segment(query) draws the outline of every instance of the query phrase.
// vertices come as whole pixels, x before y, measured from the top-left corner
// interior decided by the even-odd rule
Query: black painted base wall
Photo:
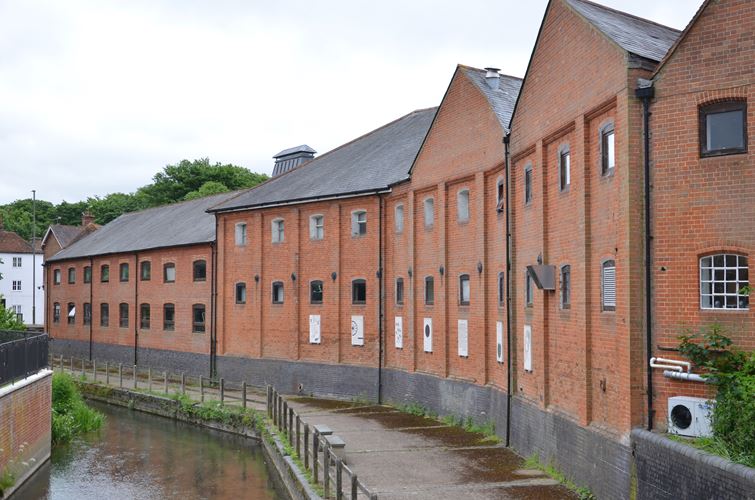
[[[511,447],[524,457],[536,454],[542,463],[553,465],[577,484],[586,486],[600,499],[629,499],[634,488],[637,499],[673,498],[746,498],[754,500],[755,471],[712,457],[662,437],[645,431],[632,431],[632,448],[595,429],[583,427],[559,414],[544,410],[515,395],[511,405]],[[369,367],[220,356],[217,361],[218,376],[233,381],[244,381],[253,386],[273,385],[283,394],[301,394],[344,399],[357,398],[378,401],[378,369]],[[497,434],[504,439],[508,417],[506,393],[498,388],[393,369],[383,369],[382,374],[382,401],[397,404],[418,404],[437,414],[471,418],[478,424],[494,422]],[[139,365],[196,375],[210,375],[210,355],[140,348],[138,354]],[[92,350],[94,359],[131,365],[134,361],[134,347],[94,344]],[[89,346],[87,342],[54,339],[50,345],[52,354],[88,358]]]

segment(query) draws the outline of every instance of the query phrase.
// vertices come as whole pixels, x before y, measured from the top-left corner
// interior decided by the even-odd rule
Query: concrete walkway
[[[361,481],[382,500],[401,499],[427,500],[526,499],[530,500],[576,498],[574,494],[538,470],[525,469],[522,458],[503,446],[486,441],[483,435],[468,432],[458,427],[445,425],[436,420],[400,412],[391,407],[321,399],[289,397],[286,401],[309,426],[325,424],[346,442],[346,446],[339,454],[346,464],[357,473]],[[196,401],[220,401],[220,390],[216,387],[206,387],[200,392],[196,378],[184,386],[185,394]],[[247,387],[247,407],[266,413],[266,394],[258,389]],[[241,405],[241,391],[238,385],[228,385],[224,392],[224,404]],[[165,393],[163,373],[155,371],[152,375],[151,391],[155,393]],[[78,378],[82,375],[80,360],[74,360],[74,369],[70,370],[70,361],[65,358],[62,369]],[[132,367],[123,366],[122,387],[134,388]],[[116,366],[109,365],[109,385],[117,387],[122,384]],[[143,390],[150,389],[146,370],[140,370],[136,388]],[[180,392],[182,387],[174,374],[169,377],[168,395]],[[92,365],[87,362],[82,373],[89,382],[95,380]],[[98,364],[96,380],[104,384],[106,380],[104,364]],[[60,370],[59,358],[54,358],[54,370]]]

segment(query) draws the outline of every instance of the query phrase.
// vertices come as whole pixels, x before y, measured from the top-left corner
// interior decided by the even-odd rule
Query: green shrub
[[[52,444],[68,443],[75,435],[99,429],[104,421],[104,416],[100,413],[86,405],[72,377],[64,373],[54,373],[52,381]]]

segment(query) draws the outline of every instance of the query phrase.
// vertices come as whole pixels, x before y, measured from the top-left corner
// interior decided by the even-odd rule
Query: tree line
[[[266,174],[253,172],[245,168],[231,164],[210,163],[208,158],[190,161],[184,160],[174,165],[168,165],[153,176],[152,182],[139,188],[133,193],[112,193],[102,196],[91,196],[84,200],[76,202],[63,201],[57,205],[42,199],[36,199],[36,236],[40,239],[50,224],[80,225],[82,212],[90,211],[98,224],[106,224],[124,213],[130,212],[229,191],[252,187],[268,179]],[[5,230],[15,232],[25,239],[31,240],[33,227],[32,198],[26,198],[0,206],[0,210]]]

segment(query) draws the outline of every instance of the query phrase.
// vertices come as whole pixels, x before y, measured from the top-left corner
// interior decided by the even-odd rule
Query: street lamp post
[[[32,190],[33,196],[32,210],[33,212],[32,237],[32,269],[33,273],[32,288],[32,324],[36,326],[36,291],[37,287],[36,278],[36,190]]]

